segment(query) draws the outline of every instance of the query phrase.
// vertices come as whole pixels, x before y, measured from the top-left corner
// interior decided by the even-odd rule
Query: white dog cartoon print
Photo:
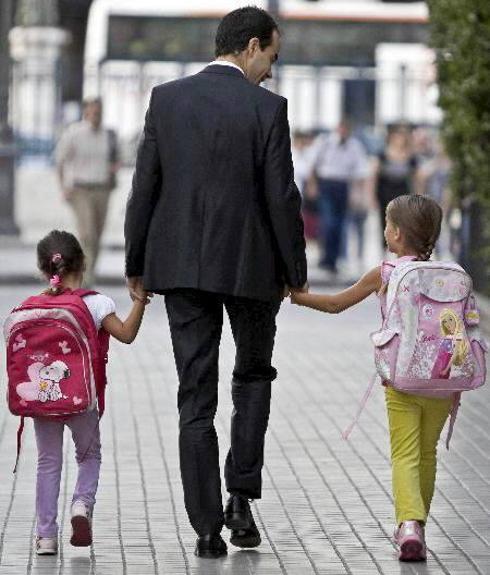
[[[62,361],[56,360],[49,365],[45,365],[41,362],[36,362],[30,365],[27,371],[30,381],[19,384],[16,389],[19,396],[26,401],[31,401],[38,400],[42,402],[51,401],[55,401],[68,398],[62,394],[60,386],[60,380],[70,377],[70,371],[67,365]]]

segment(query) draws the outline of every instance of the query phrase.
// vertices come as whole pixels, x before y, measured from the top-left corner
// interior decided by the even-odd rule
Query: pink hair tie
[[[52,260],[51,258],[52,263],[56,263],[60,261],[62,259],[62,255],[59,253],[55,253],[54,255],[53,253]]]
[[[49,283],[52,288],[56,288],[60,286],[61,282],[61,277],[60,279],[59,275],[53,275],[50,279]]]

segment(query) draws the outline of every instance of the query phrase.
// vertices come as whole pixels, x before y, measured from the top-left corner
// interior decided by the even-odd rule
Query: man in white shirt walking
[[[343,119],[335,132],[326,136],[320,136],[314,145],[313,154],[313,168],[318,180],[320,214],[321,218],[321,240],[323,255],[319,265],[333,274],[337,273],[337,262],[341,248],[342,236],[348,207],[349,187],[362,185],[366,174],[367,160],[366,154],[362,145],[356,138],[352,137],[350,127],[347,121]]]
[[[91,286],[94,281],[94,272],[107,213],[110,193],[115,187],[115,178],[118,167],[117,143],[115,133],[102,127],[102,105],[99,98],[83,101],[83,120],[69,126],[63,134],[57,146],[55,155],[59,178],[64,197],[74,211],[79,240],[86,255],[86,285]]]

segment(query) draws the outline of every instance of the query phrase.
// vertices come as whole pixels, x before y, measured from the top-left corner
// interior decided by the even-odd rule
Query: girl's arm
[[[144,313],[146,305],[148,301],[135,300],[131,310],[126,320],[122,321],[114,312],[105,317],[102,323],[103,328],[111,335],[121,342],[129,344],[133,342],[139,330]]]
[[[296,304],[329,313],[339,313],[360,302],[374,292],[378,292],[382,288],[381,275],[381,267],[379,266],[364,274],[358,282],[349,288],[333,295],[325,295],[296,292],[291,292],[291,301]]]

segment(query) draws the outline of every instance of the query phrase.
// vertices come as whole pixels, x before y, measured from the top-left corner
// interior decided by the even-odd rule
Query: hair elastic
[[[53,288],[57,288],[59,287],[61,283],[61,279],[59,275],[56,274],[52,276],[49,281],[51,287]]]

